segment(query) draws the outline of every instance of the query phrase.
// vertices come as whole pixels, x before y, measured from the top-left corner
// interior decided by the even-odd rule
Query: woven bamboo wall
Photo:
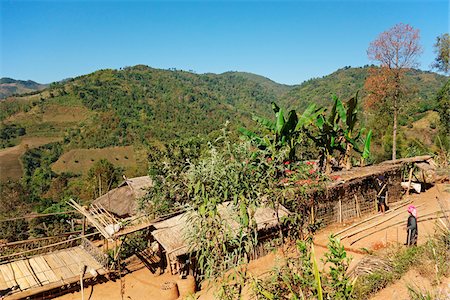
[[[321,219],[323,224],[326,225],[342,221],[342,222],[357,217],[357,203],[355,196],[357,197],[359,204],[361,215],[367,215],[376,212],[376,197],[375,182],[376,176],[368,176],[366,177],[336,186],[328,190],[325,199],[316,199],[316,203],[314,207],[315,211],[315,219]],[[388,192],[388,204],[389,206],[401,200],[401,187],[402,173],[400,169],[387,171],[384,175],[388,184],[387,186]],[[342,212],[342,220],[339,219]]]

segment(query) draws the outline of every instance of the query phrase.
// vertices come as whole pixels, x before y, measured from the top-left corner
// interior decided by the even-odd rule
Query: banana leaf
[[[364,148],[362,156],[365,160],[366,159],[369,157],[370,153],[371,138],[372,134],[372,130],[370,130],[367,135],[366,138],[364,145]]]
[[[318,110],[316,110],[316,104],[312,102],[303,113],[298,120],[297,125],[295,129],[296,131],[307,125],[312,123],[317,116],[322,112],[323,112],[323,108]]]
[[[245,128],[242,127],[238,129],[240,133],[241,133],[252,141],[256,142],[259,145],[265,145],[265,143],[258,135],[251,131]]]
[[[354,127],[357,121],[357,109],[358,95],[358,91],[355,96],[350,99],[347,103],[347,110],[346,115],[347,117],[346,124],[349,130],[353,130]]]
[[[252,119],[258,123],[266,127],[266,129],[271,130],[269,131],[274,131],[275,129],[275,124],[274,122],[264,118],[256,116],[253,116]]]
[[[323,116],[324,115],[319,115],[316,120],[316,125],[320,130],[324,130],[323,129],[325,123],[325,120]]]
[[[286,136],[294,131],[295,131],[298,120],[297,114],[295,110],[291,110],[288,115],[288,119],[286,123],[283,126],[281,132],[282,135]]]
[[[333,95],[333,101],[334,101],[332,109],[329,116],[328,121],[331,124],[335,124],[336,122],[337,124],[336,119],[337,101],[340,100],[336,97],[338,96]]]
[[[278,113],[280,109],[278,105],[274,102],[271,103],[273,111],[276,113]]]
[[[336,110],[338,114],[338,115],[344,124],[348,123],[347,122],[347,113],[345,109],[344,105],[340,99],[336,98],[335,103]]]
[[[275,130],[277,134],[281,134],[281,131],[285,123],[284,114],[283,110],[282,109],[278,109],[280,110],[276,113],[276,119]]]

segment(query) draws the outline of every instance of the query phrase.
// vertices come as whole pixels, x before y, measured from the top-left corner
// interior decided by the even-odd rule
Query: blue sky
[[[208,72],[219,73],[231,70],[251,72],[265,76],[281,83],[296,84],[313,77],[324,76],[344,66],[361,66],[369,63],[366,52],[368,45],[381,32],[400,22],[407,23],[421,30],[421,41],[424,51],[420,59],[421,69],[427,70],[434,59],[433,46],[436,36],[449,31],[449,1],[406,1],[399,0],[381,1],[196,1],[43,1],[0,0],[0,77],[10,77],[18,79],[31,79],[42,83],[46,83],[89,73],[98,69],[113,68],[142,64],[158,68],[175,68],[203,73]]]

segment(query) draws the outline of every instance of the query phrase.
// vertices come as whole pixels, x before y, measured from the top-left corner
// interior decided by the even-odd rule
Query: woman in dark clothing
[[[384,176],[381,175],[376,178],[375,190],[376,188],[377,193],[378,207],[378,211],[382,212],[384,215],[384,213],[387,209],[386,210],[386,205],[387,185]]]
[[[415,247],[417,244],[418,235],[417,218],[417,211],[415,206],[411,204],[408,208],[408,211],[410,214],[408,218],[407,225],[407,240],[405,245],[410,246],[414,245]]]

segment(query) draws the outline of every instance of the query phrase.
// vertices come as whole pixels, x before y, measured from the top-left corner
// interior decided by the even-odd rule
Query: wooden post
[[[85,235],[86,227],[86,218],[87,217],[83,216],[82,225],[82,230],[81,235],[83,236]]]
[[[356,215],[357,217],[361,217],[360,205],[359,204],[358,198],[356,194],[354,194],[356,209]]]
[[[172,274],[172,270],[171,261],[168,253],[166,251],[166,257],[168,269],[169,270],[169,274],[173,275]]]
[[[311,208],[311,224],[314,224],[314,205],[312,205]]]
[[[409,182],[408,180],[407,192],[409,196],[410,193],[410,188],[412,179],[413,169],[412,167],[410,170],[409,177]]]
[[[81,292],[82,300],[84,300],[84,289],[83,280],[84,274],[86,270],[86,266],[84,265],[82,265],[80,269],[80,282]]]
[[[423,192],[427,191],[426,190],[426,178],[425,173],[422,169],[422,174],[424,186],[424,191]]]
[[[386,193],[385,204],[386,208],[388,205],[388,200],[389,192],[387,191]]]
[[[339,203],[339,223],[342,223],[342,201],[340,198]]]
[[[399,243],[399,228],[397,225],[396,229],[397,233],[397,246]]]

